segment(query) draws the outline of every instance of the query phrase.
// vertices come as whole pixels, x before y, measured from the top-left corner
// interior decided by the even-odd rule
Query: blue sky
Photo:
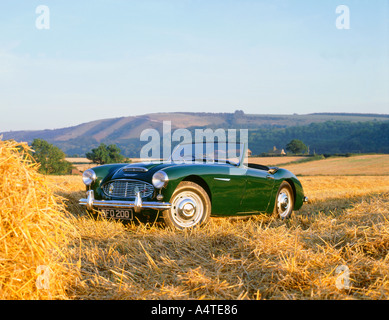
[[[0,2],[0,105],[2,113],[0,120],[0,131],[59,128],[99,119],[157,112],[191,111],[210,112],[232,112],[239,108],[248,113],[264,113],[281,114],[323,112],[389,113],[389,0],[334,1],[330,0],[313,1],[291,0],[258,1],[250,0],[102,0],[84,1],[22,0],[16,1],[6,0]],[[38,30],[34,23],[39,15],[35,13],[36,6],[44,4],[50,9],[50,30]],[[336,6],[344,4],[350,8],[350,30],[336,29]]]

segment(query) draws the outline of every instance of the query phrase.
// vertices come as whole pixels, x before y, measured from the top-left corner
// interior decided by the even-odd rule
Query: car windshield
[[[213,163],[225,163],[234,165],[239,166],[243,159],[244,146],[243,143],[223,143],[219,142],[215,143],[205,142],[203,143],[185,143],[177,145],[173,151],[171,156],[169,160],[175,162],[184,163],[188,162]]]

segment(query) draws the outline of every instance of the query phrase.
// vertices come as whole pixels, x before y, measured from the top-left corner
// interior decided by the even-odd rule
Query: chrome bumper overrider
[[[143,209],[150,209],[163,210],[171,208],[171,204],[164,202],[143,202],[138,192],[135,201],[129,201],[107,200],[95,200],[93,190],[89,190],[87,193],[87,199],[80,199],[79,202],[80,205],[85,205],[89,210],[103,208],[133,208],[135,212],[139,212]]]
[[[309,201],[308,197],[305,196],[303,200],[304,203],[307,203]]]

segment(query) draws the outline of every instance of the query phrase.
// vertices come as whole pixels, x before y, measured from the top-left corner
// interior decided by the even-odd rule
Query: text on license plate
[[[129,220],[133,220],[133,210],[131,209],[121,209],[103,208],[105,209],[101,209],[102,215],[104,218],[121,219]]]

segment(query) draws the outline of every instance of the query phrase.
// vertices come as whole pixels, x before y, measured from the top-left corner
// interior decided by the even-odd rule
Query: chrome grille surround
[[[102,186],[102,189],[106,196],[114,198],[135,198],[139,191],[141,198],[145,198],[149,197],[153,194],[154,190],[154,186],[151,184],[144,181],[131,179],[122,179],[120,180],[116,180],[110,181]]]

